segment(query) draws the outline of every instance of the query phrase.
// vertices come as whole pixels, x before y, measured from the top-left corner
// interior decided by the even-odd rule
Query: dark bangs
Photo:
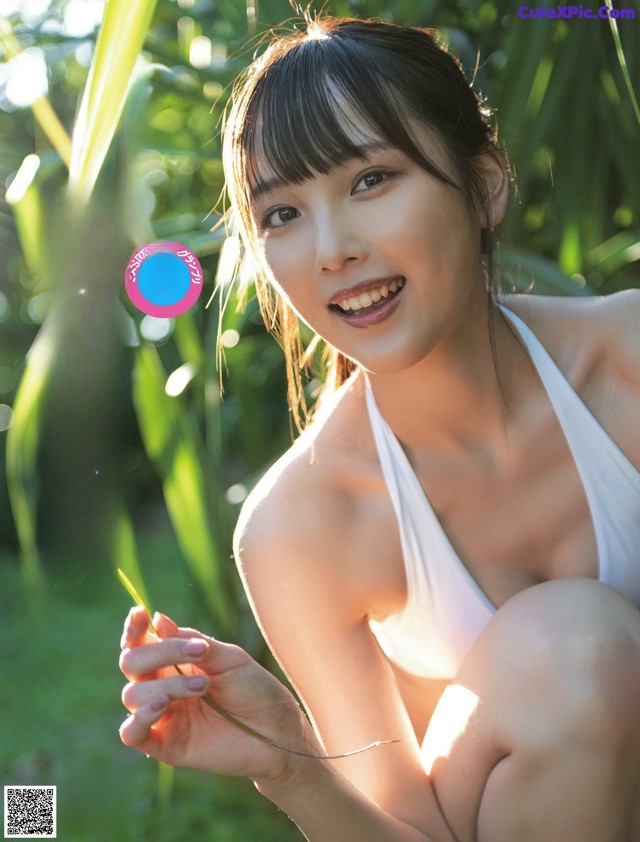
[[[383,22],[333,18],[310,19],[305,14],[306,32],[296,29],[283,36],[275,36],[267,48],[237,80],[224,129],[223,156],[228,197],[244,246],[254,260],[256,293],[265,324],[284,349],[291,417],[301,431],[309,418],[302,374],[313,355],[318,336],[304,349],[297,316],[274,284],[260,253],[255,221],[251,212],[251,201],[260,187],[259,180],[299,183],[363,155],[362,144],[379,141],[399,150],[434,177],[459,190],[470,212],[490,220],[492,205],[478,156],[498,146],[489,108],[470,86],[457,59],[438,43],[438,34],[432,30],[401,27]],[[321,395],[329,395],[356,370],[357,363],[327,344],[322,359],[324,384]],[[480,231],[479,248],[487,266],[487,295],[500,288],[493,271],[493,239],[486,229]],[[489,334],[495,361],[494,308],[488,307]],[[425,128],[427,142],[414,136],[416,124]]]
[[[255,181],[264,178],[259,164],[267,165],[267,180],[300,183],[317,173],[326,174],[335,167],[362,156],[361,144],[373,139],[382,141],[400,150],[434,176],[453,186],[458,186],[420,147],[409,126],[408,115],[415,116],[432,131],[442,149],[446,146],[433,123],[417,112],[406,95],[421,73],[408,73],[406,54],[400,69],[393,54],[350,37],[347,33],[335,30],[329,34],[304,40],[272,62],[254,89],[246,110],[244,124],[236,139],[242,152],[244,184],[255,188]],[[362,138],[363,131],[373,137]],[[440,150],[440,161],[445,157]]]

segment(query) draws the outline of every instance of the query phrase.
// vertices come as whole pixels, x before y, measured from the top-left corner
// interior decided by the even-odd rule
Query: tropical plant
[[[265,0],[259,7],[229,0],[218,6],[108,0],[85,82],[83,67],[66,54],[63,77],[84,86],[73,131],[74,89],[65,83],[52,88],[53,107],[36,106],[33,113],[44,134],[39,135],[39,166],[28,156],[12,182],[10,196],[28,283],[23,292],[31,312],[44,309],[44,322],[35,339],[13,408],[7,455],[7,475],[27,579],[32,585],[42,578],[41,558],[63,557],[65,568],[75,559],[77,576],[88,584],[117,562],[142,589],[135,561],[136,521],[157,481],[200,600],[216,631],[259,646],[230,559],[230,540],[238,505],[264,468],[289,442],[281,353],[262,331],[254,302],[245,313],[236,312],[237,294],[230,281],[234,244],[219,226],[222,179],[217,128],[233,78],[258,47],[253,35],[291,15],[286,0]],[[639,182],[637,81],[640,31],[628,21],[522,20],[507,2],[453,5],[436,0],[405,0],[389,7],[376,0],[336,0],[327,10],[439,28],[495,109],[520,190],[500,231],[502,269],[509,284],[547,294],[605,293],[638,284],[640,205],[633,185]],[[157,239],[179,240],[198,254],[210,279],[216,275],[228,303],[222,325],[217,307],[203,307],[161,324],[135,311],[122,297],[122,271],[133,248]],[[71,39],[22,26],[17,15],[3,30],[2,49],[9,58],[29,39],[69,50]],[[220,400],[215,362],[218,327],[225,347],[225,399]],[[62,129],[51,115],[60,112]]]
[[[105,556],[118,556],[133,577],[138,577],[128,521],[117,479],[118,453],[116,445],[122,431],[127,369],[119,336],[114,281],[128,246],[124,233],[112,221],[114,193],[94,188],[117,126],[134,67],[155,3],[142,0],[132,3],[109,0],[71,141],[44,95],[32,102],[33,114],[69,173],[67,180],[59,168],[52,176],[38,178],[39,158],[27,155],[6,197],[13,206],[25,261],[38,283],[38,294],[49,294],[49,304],[43,324],[33,344],[14,404],[14,419],[7,440],[7,478],[27,580],[32,592],[43,585],[35,514],[47,525],[39,533],[46,536],[46,551],[85,572],[89,566],[99,568]],[[10,27],[3,21],[2,40],[5,56],[15,61],[20,51]],[[122,23],[129,24],[126,38],[122,38]]]

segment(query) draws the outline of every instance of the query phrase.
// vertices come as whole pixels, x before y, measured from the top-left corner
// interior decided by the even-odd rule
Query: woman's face
[[[357,143],[362,144],[362,157],[350,160],[326,174],[319,174],[300,184],[278,183],[258,167],[257,181],[253,186],[252,213],[255,221],[260,255],[277,290],[304,321],[327,342],[374,374],[392,373],[417,364],[457,324],[474,294],[486,296],[480,250],[479,224],[470,213],[461,193],[433,176],[400,151],[387,146],[360,129]],[[416,129],[420,141],[429,144],[428,130]]]

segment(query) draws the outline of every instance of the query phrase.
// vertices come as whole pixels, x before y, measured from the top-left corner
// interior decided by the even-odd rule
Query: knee
[[[492,633],[499,656],[509,659],[515,655],[518,661],[539,667],[602,674],[609,667],[626,664],[629,659],[637,665],[640,658],[640,612],[620,593],[607,585],[588,579],[564,579],[549,581],[522,591],[510,600],[497,612]]]
[[[594,581],[573,579],[548,582],[520,593],[501,608],[488,631],[486,657],[492,666],[493,676],[509,715],[506,721],[518,729],[521,739],[523,728],[531,740],[538,744],[570,735],[606,746],[622,745],[631,738],[640,742],[640,718],[636,715],[640,705],[640,613],[618,591]]]

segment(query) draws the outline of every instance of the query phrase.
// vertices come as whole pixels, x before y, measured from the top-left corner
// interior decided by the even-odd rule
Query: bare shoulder
[[[580,297],[565,297],[526,295],[500,295],[500,301],[524,320],[551,354],[561,358],[565,349],[571,348],[579,350],[586,368],[597,365],[617,374],[626,380],[630,378],[640,387],[640,289],[628,289],[606,296]]]
[[[339,478],[326,465],[321,457],[318,463],[317,444],[306,442],[304,446],[295,445],[274,464],[253,490],[243,505],[234,534],[234,547],[236,558],[245,573],[248,564],[253,566],[261,564],[260,557],[275,556],[279,567],[286,565],[290,553],[305,547],[306,555],[322,535],[326,541],[334,530],[340,528],[341,521],[348,518],[349,497],[340,486]]]
[[[640,385],[640,289],[629,289],[598,299],[599,305],[597,312],[597,328],[602,337],[603,351],[611,355],[611,359],[624,375]]]
[[[284,581],[308,592],[325,581],[339,581],[346,600],[349,593],[350,563],[356,545],[354,527],[358,520],[358,496],[352,492],[350,463],[355,457],[352,448],[343,439],[349,426],[346,416],[353,412],[348,395],[336,396],[333,406],[318,419],[268,471],[244,503],[234,534],[234,552],[241,576],[252,599],[272,590],[269,577],[278,576],[280,593]],[[354,574],[353,600],[357,600],[355,582],[358,577]]]

